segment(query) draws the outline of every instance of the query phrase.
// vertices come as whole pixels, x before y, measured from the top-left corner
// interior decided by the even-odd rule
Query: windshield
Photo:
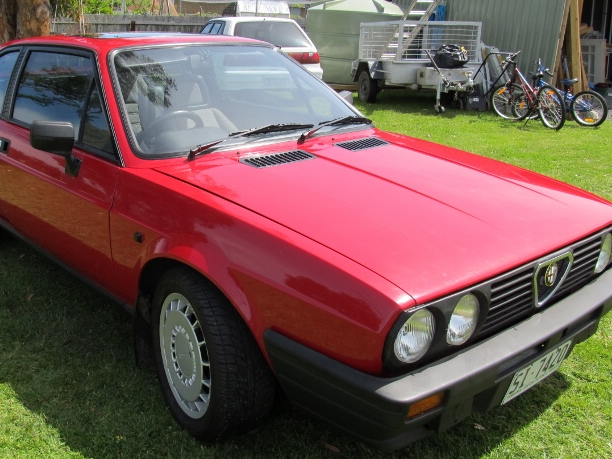
[[[114,66],[127,126],[134,148],[139,156],[153,158],[182,155],[199,146],[227,138],[233,133],[274,125],[283,125],[277,130],[268,127],[259,136],[300,135],[299,126],[318,124],[335,118],[358,115],[357,111],[345,103],[328,87],[300,66],[275,49],[258,45],[199,45],[193,46],[151,48],[118,52],[114,58]],[[233,142],[252,141],[253,137],[235,136]],[[293,124],[297,127],[295,133],[287,126]]]

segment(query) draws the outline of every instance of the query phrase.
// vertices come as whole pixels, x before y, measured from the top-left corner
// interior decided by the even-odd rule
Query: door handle
[[[10,140],[0,137],[0,153],[7,154],[8,154],[8,150],[10,145]]]

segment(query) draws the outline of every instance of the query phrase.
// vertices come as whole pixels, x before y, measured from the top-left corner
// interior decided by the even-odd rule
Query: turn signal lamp
[[[408,420],[412,419],[417,416],[425,412],[441,406],[444,399],[444,392],[440,392],[430,396],[411,405],[410,406],[407,416]]]

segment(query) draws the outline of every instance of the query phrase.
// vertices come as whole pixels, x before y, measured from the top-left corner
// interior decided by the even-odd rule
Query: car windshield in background
[[[281,47],[309,47],[313,45],[308,41],[304,35],[294,23],[288,22],[256,21],[252,22],[240,22],[236,23],[235,28],[234,35],[261,40],[275,45]]]
[[[209,45],[205,46],[160,47],[118,52],[113,59],[120,96],[135,150],[140,156],[153,158],[186,154],[193,148],[228,137],[232,133],[275,124],[313,125],[340,117],[358,115],[355,110],[342,101],[331,89],[283,54],[269,47],[258,45]],[[261,133],[267,136],[288,134],[288,130]],[[252,137],[242,137],[235,142],[252,141]]]

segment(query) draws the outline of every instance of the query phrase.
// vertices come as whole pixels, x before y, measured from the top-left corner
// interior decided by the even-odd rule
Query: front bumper
[[[595,281],[536,315],[467,349],[408,374],[390,378],[372,376],[356,370],[302,345],[272,330],[267,330],[264,336],[267,351],[278,379],[289,399],[308,412],[359,439],[384,450],[396,449],[436,431],[446,430],[475,411],[486,411],[500,404],[516,371],[533,362],[550,350],[571,339],[572,346],[585,340],[596,332],[600,319],[612,309],[612,270],[608,270]],[[442,391],[446,392],[443,405],[407,421],[408,410],[411,404]]]

